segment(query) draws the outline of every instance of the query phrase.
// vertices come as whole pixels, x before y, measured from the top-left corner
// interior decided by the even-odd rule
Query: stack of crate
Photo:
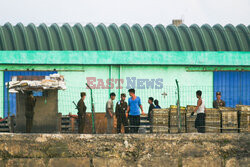
[[[250,131],[250,106],[244,105],[236,105],[236,108],[238,112],[238,116],[239,120],[238,122],[239,124],[240,132],[247,133],[249,133]]]
[[[69,133],[70,129],[71,129],[70,126],[71,125],[70,122],[70,117],[65,115],[63,117],[62,115],[61,124],[61,132],[64,133]]]
[[[140,124],[139,133],[150,133],[150,123],[148,119],[148,116],[146,115],[141,115],[140,118]]]
[[[196,128],[195,127],[195,122],[196,116],[193,115],[192,117],[191,114],[194,110],[196,106],[192,105],[187,105],[186,110],[186,132],[188,133],[192,133],[197,132]]]
[[[65,116],[62,116],[61,121],[61,132],[64,133],[77,133],[78,129],[77,119],[74,118],[67,115],[63,115]]]
[[[205,132],[208,133],[220,133],[221,131],[221,114],[219,110],[218,109],[208,108],[206,110],[205,127],[206,125]]]
[[[169,125],[170,129],[170,133],[178,133],[178,119],[177,106],[172,105],[170,106],[169,119],[170,117],[169,121],[170,127]],[[181,131],[179,132],[184,133],[186,132],[186,108],[184,107],[180,107],[181,123]]]
[[[165,109],[153,109],[152,114],[152,123],[153,127],[152,129],[153,133],[169,133],[169,109],[167,108]]]
[[[6,120],[2,120],[0,123],[0,132],[8,132],[11,130],[9,128],[8,119],[4,119]]]
[[[233,133],[231,132],[237,133],[238,131],[238,113],[236,109],[234,108],[224,107],[220,107],[219,109],[221,113],[222,119],[221,117],[221,122],[222,132],[226,133],[228,132]]]

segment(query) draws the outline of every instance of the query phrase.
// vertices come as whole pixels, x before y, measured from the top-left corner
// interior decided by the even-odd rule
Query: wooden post
[[[62,128],[61,126],[62,122],[62,113],[58,113],[58,132],[60,132],[61,134]]]
[[[10,133],[14,133],[14,120],[15,116],[13,115],[9,117],[8,116],[8,121],[9,129]]]
[[[73,117],[70,118],[71,127],[71,131],[74,132],[74,130],[75,118]]]

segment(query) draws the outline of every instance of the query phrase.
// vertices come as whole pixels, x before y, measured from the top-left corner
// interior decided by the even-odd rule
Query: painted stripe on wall
[[[194,51],[196,52],[189,51],[185,51],[181,52],[177,51],[0,51],[0,60],[1,64],[50,64],[57,65],[61,64],[76,65],[95,65],[99,64],[104,65],[104,64],[109,65],[150,65],[193,65],[197,66],[204,65],[214,65],[221,66],[225,65],[230,66],[250,66],[250,52],[214,52]]]

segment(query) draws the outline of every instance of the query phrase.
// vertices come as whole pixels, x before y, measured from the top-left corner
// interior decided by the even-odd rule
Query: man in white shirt
[[[205,110],[206,112],[205,104],[204,100],[201,98],[202,92],[203,91],[198,90],[196,93],[196,95],[198,99],[197,103],[197,107],[195,108],[194,112],[197,112],[197,116],[195,122],[195,128],[197,129],[198,133],[205,133]],[[192,114],[193,116],[193,113]]]

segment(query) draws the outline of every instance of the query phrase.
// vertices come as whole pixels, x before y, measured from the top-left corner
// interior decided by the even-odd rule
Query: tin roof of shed
[[[248,27],[242,24],[235,26],[229,24],[224,27],[218,24],[211,26],[207,24],[203,25],[200,27],[195,24],[189,27],[183,24],[179,26],[170,25],[166,26],[161,25],[153,26],[149,24],[142,27],[138,24],[131,26],[124,24],[118,27],[115,23],[108,26],[101,24],[97,26],[90,24],[85,25],[77,24],[71,27],[68,23],[61,26],[54,24],[50,26],[43,24],[36,26],[32,24],[25,26],[21,23],[14,26],[9,23],[7,23],[0,27],[0,50],[73,50],[102,51],[106,50],[115,51],[250,51],[250,24]]]

